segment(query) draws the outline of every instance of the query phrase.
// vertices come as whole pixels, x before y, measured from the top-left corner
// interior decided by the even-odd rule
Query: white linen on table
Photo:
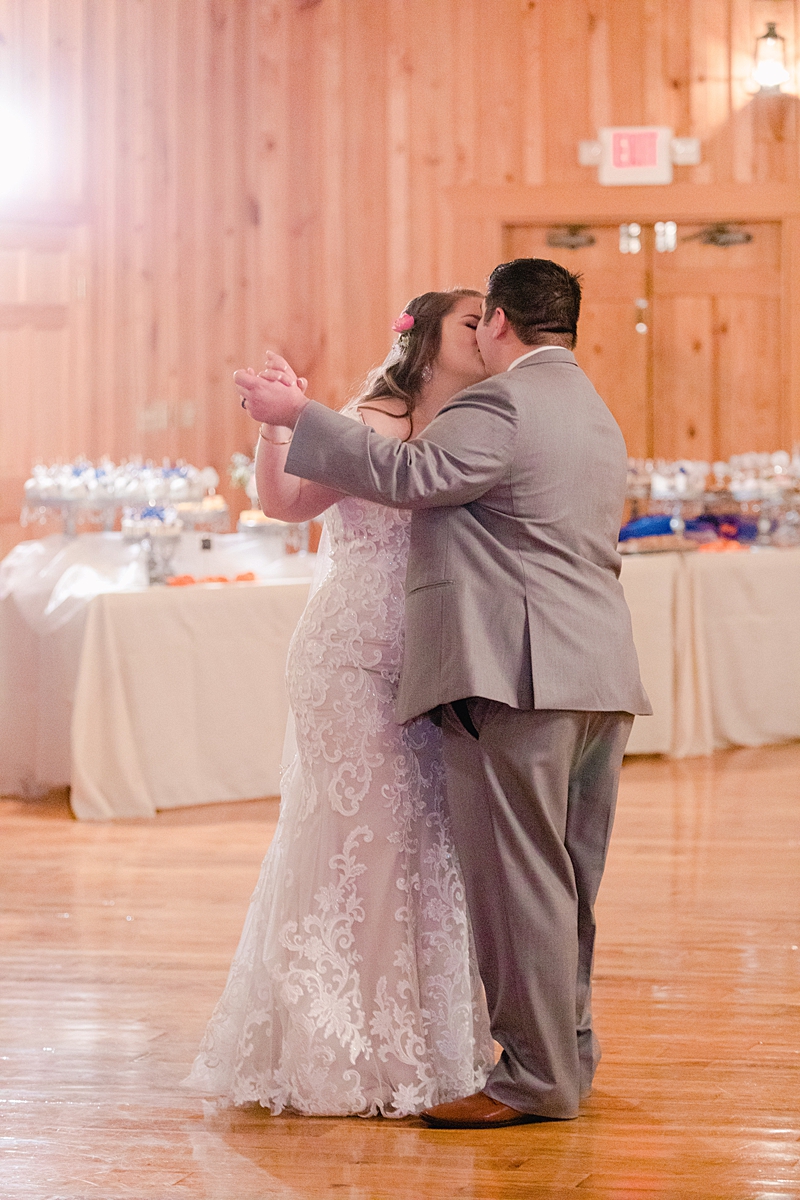
[[[701,625],[694,657],[704,656],[697,668],[707,676],[713,747],[765,745],[800,738],[800,549],[764,548],[741,554],[692,556],[691,578],[694,601]]]
[[[140,546],[124,542],[121,534],[110,532],[77,536],[55,535],[18,544],[0,564],[0,794],[34,796],[70,783],[72,710],[87,611],[95,596],[129,590],[146,583],[146,568]],[[177,573],[232,576],[252,570],[262,579],[307,579],[315,556],[276,559],[273,540],[256,534],[211,535],[212,550],[201,550],[201,539],[207,534],[189,533],[182,535],[174,566]]]
[[[72,702],[83,633],[83,615],[44,635],[36,632],[23,617],[11,595],[0,599],[0,794],[34,797],[69,782],[69,743]]]
[[[694,585],[696,563],[707,561],[709,556],[695,552],[681,554],[676,577],[674,670],[675,686],[675,708],[670,756],[677,758],[711,754],[714,748],[711,718],[711,702],[706,643],[703,634],[704,618],[697,589]]]
[[[675,720],[675,679],[674,675],[676,600],[681,555],[674,553],[624,556],[620,578],[631,614],[634,642],[636,647],[642,681],[653,708],[653,715],[635,717],[626,752],[630,754],[671,753]]]
[[[86,605],[100,591],[133,586],[146,581],[145,566],[137,561],[138,549],[124,544],[120,534],[97,534],[79,538],[58,535],[19,543],[0,564],[0,793],[36,796],[69,783],[70,748],[69,743],[74,688],[82,642]]]
[[[72,731],[72,809],[83,819],[153,816],[157,809],[274,795],[279,792],[279,768],[288,708],[284,679],[286,648],[307,599],[308,581],[286,580],[265,584],[213,585],[98,596],[89,609],[75,696]]]
[[[37,745],[37,724],[39,708],[39,661],[37,636],[26,623],[16,607],[11,595],[0,598],[0,794],[30,795],[35,792]]]
[[[772,744],[800,738],[800,549],[757,548],[747,552],[716,554],[694,553],[632,556],[624,560],[622,578],[631,613],[643,680],[653,703],[654,718],[636,718],[627,753],[666,753],[675,758],[711,754],[715,748]],[[672,578],[672,644],[665,654],[667,618],[665,585]],[[671,670],[673,684],[671,693],[667,677]],[[671,735],[667,742],[665,732],[671,725]]]
[[[273,560],[272,549],[255,535],[213,536],[213,551],[201,551],[199,535],[183,535],[176,572],[232,575],[253,569],[268,583],[130,590],[144,575],[138,550],[113,533],[70,538],[58,536],[20,544],[0,565],[0,794],[32,795],[72,782],[74,811],[88,817],[150,815],[158,808],[277,793],[286,710],[283,675],[287,645],[305,601],[313,558]],[[635,720],[627,752],[691,756],[729,745],[758,745],[800,738],[800,550],[764,549],[738,554],[671,554],[630,556],[624,560],[621,578],[630,610],[643,681],[653,704],[654,716]],[[84,627],[91,610],[91,632]]]
[[[84,616],[87,603],[96,595],[139,588],[148,584],[146,554],[141,544],[126,542],[120,533],[106,532],[70,537],[62,534],[19,543],[0,564],[0,597],[11,596],[25,619],[36,632],[45,633],[58,629],[78,615]],[[222,535],[188,532],[181,535],[173,562],[175,575],[190,574],[199,577],[210,575],[233,577],[251,571],[264,578],[284,573],[281,557],[276,554],[276,541],[256,533]],[[201,549],[203,539],[210,542],[210,549]]]

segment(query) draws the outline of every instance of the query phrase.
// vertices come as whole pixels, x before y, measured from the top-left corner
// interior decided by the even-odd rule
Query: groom
[[[482,1092],[423,1112],[428,1124],[446,1128],[486,1128],[577,1116],[580,1095],[589,1091],[600,1051],[591,1024],[590,988],[595,906],[612,824],[621,762],[634,714],[651,712],[641,681],[615,552],[626,484],[626,449],[618,426],[571,353],[577,330],[581,290],[576,276],[550,260],[521,259],[498,266],[491,275],[476,338],[491,378],[456,395],[416,440],[402,444],[306,398],[287,363],[273,355],[261,376],[239,372],[234,376],[252,417],[294,429],[286,471],[372,501],[413,511],[406,592],[406,646],[396,714],[401,723],[425,712],[441,712],[451,817],[493,1032],[503,1051]]]

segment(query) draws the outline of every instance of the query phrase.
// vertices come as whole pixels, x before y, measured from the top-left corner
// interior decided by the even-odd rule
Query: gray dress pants
[[[464,877],[479,966],[486,993],[493,1036],[504,1050],[484,1089],[490,1096],[521,1111],[551,1118],[576,1117],[580,1095],[589,1091],[600,1054],[591,1023],[591,974],[595,931],[594,906],[604,866],[614,813],[620,769],[633,718],[627,713],[520,710],[481,697],[443,707],[442,723],[451,823]]]

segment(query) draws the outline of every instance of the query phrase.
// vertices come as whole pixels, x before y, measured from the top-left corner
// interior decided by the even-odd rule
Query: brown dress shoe
[[[473,1095],[424,1110],[420,1115],[422,1120],[432,1127],[450,1129],[490,1129],[522,1124],[539,1122],[548,1119],[532,1114],[524,1113],[493,1099],[482,1090]]]

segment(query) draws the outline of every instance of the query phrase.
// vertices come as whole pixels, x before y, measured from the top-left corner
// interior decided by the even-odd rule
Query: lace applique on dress
[[[394,723],[394,702],[403,648],[404,585],[410,515],[348,497],[324,515],[331,546],[330,568],[297,627],[288,656],[287,681],[295,725],[298,752],[283,776],[280,820],[257,883],[225,990],[210,1021],[188,1083],[237,1104],[258,1101],[276,1114],[287,1108],[306,1114],[403,1116],[480,1089],[493,1063],[492,1041],[472,946],[463,886],[446,815],[440,731],[425,717],[403,727]]]

